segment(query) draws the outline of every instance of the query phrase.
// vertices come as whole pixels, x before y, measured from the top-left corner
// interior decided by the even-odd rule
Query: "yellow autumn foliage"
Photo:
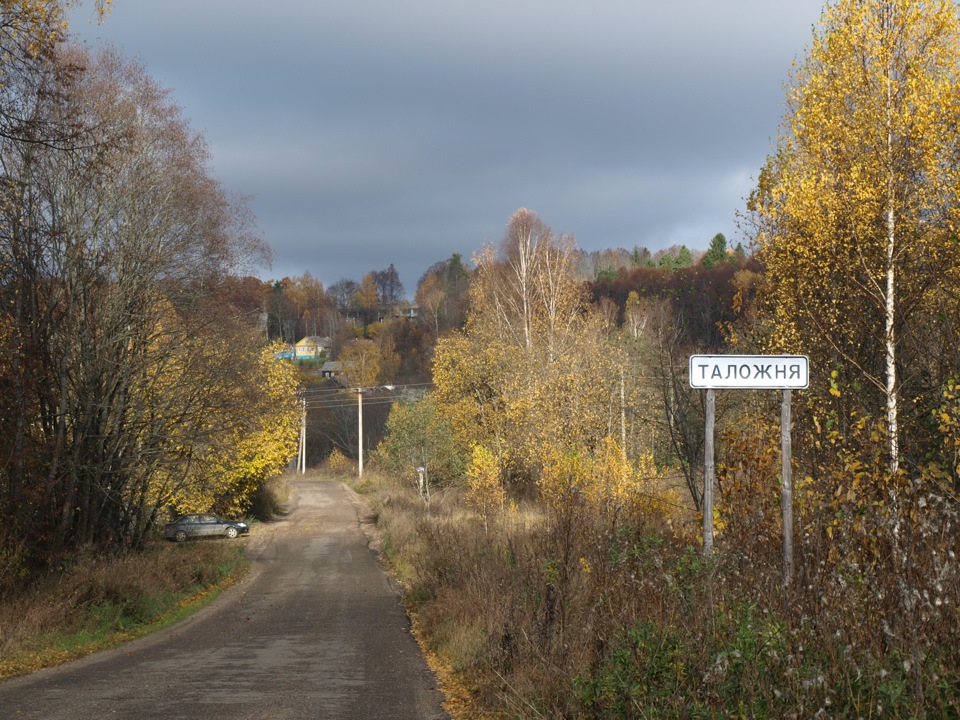
[[[603,315],[592,308],[574,272],[574,246],[571,238],[554,236],[530,211],[521,209],[512,217],[501,253],[489,247],[474,259],[478,271],[471,288],[471,307],[465,331],[442,338],[437,345],[433,367],[437,401],[463,447],[480,443],[494,452],[507,479],[522,484],[536,481],[547,450],[592,449],[612,430],[613,416],[619,413],[619,384],[627,363],[622,348],[612,341]]]
[[[65,9],[80,5],[82,0],[63,0],[59,2],[51,2],[47,0],[0,0],[0,10],[3,20],[0,30],[0,44],[7,60],[18,53],[13,48],[15,47],[33,58],[51,51],[55,44],[61,39],[67,28]],[[103,18],[109,10],[112,0],[96,0],[94,5],[98,15]],[[4,73],[0,73],[0,86],[4,85]]]
[[[471,462],[468,467],[467,474],[468,489],[465,499],[466,503],[475,508],[484,517],[485,523],[495,512],[503,510],[506,499],[506,493],[502,481],[499,465],[496,457],[489,449],[481,445],[475,445],[472,450]]]
[[[241,512],[248,509],[254,495],[266,480],[282,471],[296,453],[301,419],[300,406],[297,397],[299,381],[297,371],[292,364],[274,359],[275,349],[268,347],[262,351],[257,366],[257,385],[262,400],[246,420],[245,427],[235,432],[232,439],[235,449],[231,459],[224,469],[224,481],[229,489],[225,496],[230,499],[228,511]]]
[[[768,332],[766,352],[807,353],[816,372],[811,390],[819,400],[818,422],[825,422],[831,410],[842,417],[853,411],[886,419],[889,469],[895,472],[902,452],[921,458],[930,450],[914,444],[924,429],[936,389],[942,386],[958,336],[960,261],[957,239],[960,234],[960,163],[960,20],[956,4],[947,0],[843,0],[827,5],[805,61],[797,66],[787,91],[787,108],[775,154],[767,160],[749,204],[758,254],[767,271],[761,321]]]
[[[254,402],[228,406],[229,417],[209,417],[210,426],[221,428],[221,432],[212,434],[210,443],[204,447],[195,449],[194,469],[185,476],[167,502],[179,512],[202,511],[214,508],[228,514],[241,513],[249,509],[254,495],[266,480],[282,471],[296,452],[300,423],[300,407],[297,397],[299,379],[296,368],[290,363],[276,360],[273,354],[280,349],[276,343],[262,350],[250,367],[245,392]]]
[[[592,453],[561,451],[553,448],[546,451],[542,474],[537,484],[542,501],[556,513],[566,513],[578,507],[602,517],[613,518],[629,514],[640,514],[667,519],[675,519],[683,505],[679,493],[663,486],[651,455],[645,452],[635,463],[628,460],[619,444],[613,437],[606,436]]]

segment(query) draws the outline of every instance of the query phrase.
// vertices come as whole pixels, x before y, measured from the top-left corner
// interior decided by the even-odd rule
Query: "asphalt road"
[[[0,719],[85,720],[95,718],[261,720],[328,719],[335,720],[437,720],[448,717],[441,709],[442,697],[412,635],[404,612],[369,546],[361,525],[366,516],[347,488],[335,481],[295,481],[288,515],[279,522],[259,527],[245,540],[252,563],[251,575],[201,612],[168,630],[86,659],[0,684]]]

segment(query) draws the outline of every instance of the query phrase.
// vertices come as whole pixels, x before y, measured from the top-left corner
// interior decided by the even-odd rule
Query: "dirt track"
[[[45,720],[71,720],[106,717],[145,720],[184,718],[373,720],[446,719],[440,705],[443,700],[411,634],[406,616],[369,548],[360,524],[364,514],[345,487],[334,481],[296,481],[288,515],[277,523],[261,527],[246,541],[253,566],[250,576],[199,614],[169,630],[84,660],[0,684],[0,718],[35,718]]]

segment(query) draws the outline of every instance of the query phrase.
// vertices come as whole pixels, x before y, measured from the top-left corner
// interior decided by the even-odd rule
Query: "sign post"
[[[793,549],[791,405],[791,389],[806,389],[809,383],[809,359],[805,356],[769,355],[692,355],[689,360],[689,381],[691,388],[707,390],[704,453],[703,536],[704,540],[704,554],[710,556],[713,548],[713,513],[715,390],[720,389],[779,389],[783,392],[781,410],[781,477],[783,529],[783,572],[785,585],[791,581],[793,573]]]
[[[791,430],[791,389],[784,389],[781,410],[781,430],[782,498],[781,502],[782,510],[783,540],[782,554],[784,583],[788,584],[791,580],[793,575],[793,524],[792,501],[792,474],[791,459],[792,453]]]
[[[706,397],[704,457],[704,486],[702,507],[703,511],[703,533],[704,553],[707,557],[712,554],[713,546],[713,494],[715,475],[714,431],[715,427],[715,389],[709,388],[706,392]]]
[[[689,360],[689,381],[692,388],[709,389],[806,389],[809,381],[809,361],[806,356],[764,355],[692,355]]]

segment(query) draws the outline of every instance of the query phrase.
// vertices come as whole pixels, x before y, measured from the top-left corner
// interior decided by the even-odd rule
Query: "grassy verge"
[[[208,604],[244,574],[248,567],[241,542],[208,541],[182,544],[154,543],[141,553],[118,557],[78,557],[57,576],[38,581],[26,593],[0,599],[0,681],[84,656],[154,632],[177,622]]]
[[[601,718],[960,717],[960,610],[960,573],[956,572],[957,536],[943,529],[954,526],[958,511],[951,505],[928,516],[932,540],[920,534],[927,525],[912,529],[909,567],[901,568],[899,555],[866,556],[862,540],[848,543],[836,533],[821,555],[809,540],[798,558],[796,582],[783,587],[777,533],[756,528],[743,519],[727,528],[712,559],[705,560],[698,545],[644,505],[618,515],[591,511],[587,503],[569,504],[549,512],[533,503],[513,505],[485,520],[467,506],[457,489],[435,492],[428,511],[410,486],[373,474],[356,484],[377,514],[383,557],[402,585],[415,633],[449,698],[447,709],[455,718]],[[884,539],[883,528],[875,525],[870,537]]]

